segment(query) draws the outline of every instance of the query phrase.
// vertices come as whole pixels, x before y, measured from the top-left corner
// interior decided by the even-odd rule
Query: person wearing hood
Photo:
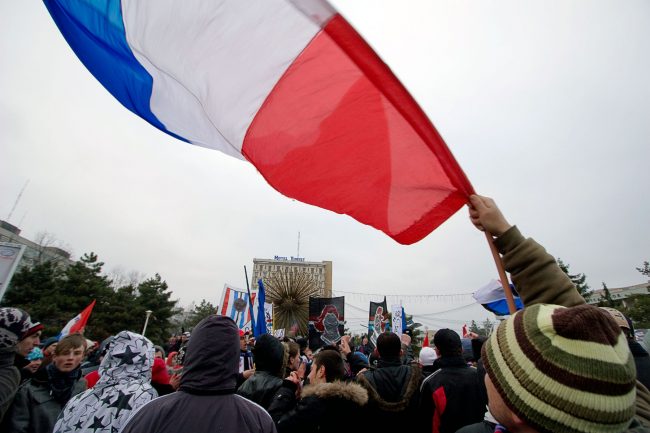
[[[274,396],[282,384],[285,371],[289,357],[288,345],[282,343],[276,338],[269,334],[263,334],[257,341],[254,348],[255,370],[252,376],[241,385],[237,391],[238,394],[258,404],[267,410]]]
[[[310,384],[301,391],[301,379],[296,372],[292,372],[290,376],[285,379],[269,407],[269,411],[276,424],[279,433],[328,432],[344,433],[357,431],[358,427],[354,424],[346,421],[358,416],[359,412],[366,404],[368,400],[368,394],[366,390],[355,382],[345,382],[346,371],[343,359],[337,350],[322,350],[314,358],[314,363],[309,376]],[[295,398],[297,393],[302,394],[300,399]]]
[[[7,410],[11,405],[21,380],[21,374],[18,368],[14,365],[16,356],[26,357],[34,347],[40,343],[40,333],[43,327],[40,323],[32,321],[29,315],[20,308],[0,308],[0,421],[1,423]]]
[[[99,380],[94,387],[74,397],[68,402],[59,416],[54,427],[54,433],[94,431],[92,433],[111,433],[122,428],[132,413],[142,406],[158,396],[150,383],[154,352],[152,342],[143,336],[129,331],[122,331],[111,341],[99,367]]]
[[[178,391],[156,399],[144,406],[132,416],[121,433],[166,433],[187,432],[198,433],[218,431],[235,431],[239,433],[275,433],[275,427],[269,414],[257,405],[235,394],[239,362],[239,333],[235,322],[227,316],[211,315],[200,322],[194,329],[188,344]]]

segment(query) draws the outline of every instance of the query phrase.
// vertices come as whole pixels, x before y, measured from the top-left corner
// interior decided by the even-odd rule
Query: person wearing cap
[[[434,372],[440,368],[436,364],[434,367],[434,362],[438,358],[434,348],[426,346],[422,348],[419,355],[419,362],[422,368],[422,371],[425,379]]]
[[[41,367],[43,359],[43,353],[39,347],[34,347],[29,353],[25,359],[29,363],[21,369],[21,383],[24,382],[33,376],[34,373]]]
[[[635,340],[635,333],[633,324],[631,319],[618,310],[610,307],[599,307],[608,313],[615,321],[625,335],[631,352],[634,358],[637,374],[637,380],[643,384],[646,388],[650,389],[650,355],[643,347],[640,343]]]
[[[516,227],[508,223],[492,199],[476,195],[471,195],[470,219],[477,228],[491,235],[525,307],[502,322],[483,347],[481,357],[487,373],[485,377],[490,412],[497,421],[511,432],[552,432],[559,433],[590,432],[648,432],[650,423],[650,391],[636,380],[634,361],[624,335],[610,316],[596,307],[587,305],[569,278],[559,267],[555,259],[533,240],[524,238]],[[479,432],[483,426],[477,424],[462,429],[463,433]]]
[[[40,334],[43,327],[39,322],[33,322],[28,313],[18,308],[2,307],[0,311],[0,423],[11,404],[20,384],[21,376],[20,370],[14,365],[17,353],[20,357],[26,357],[34,347],[40,343]]]
[[[193,334],[187,346],[187,351],[184,361],[184,370],[180,380],[180,387],[178,391],[154,400],[144,406],[131,417],[120,433],[175,433],[180,432],[205,433],[218,431],[244,433],[275,433],[274,422],[267,412],[254,403],[235,394],[240,352],[237,327],[234,321],[226,316],[210,315],[201,321],[193,330]]]
[[[468,366],[462,354],[463,350],[460,336],[455,331],[448,329],[441,329],[436,332],[433,340],[436,354],[439,359],[439,369],[424,379],[420,388],[421,393],[420,410],[423,425],[426,425],[426,430],[435,433],[452,433],[467,425],[479,422],[483,419],[487,402],[483,397],[479,383],[479,377],[475,367]]]
[[[41,348],[43,352],[44,357],[43,358],[43,366],[48,365],[51,361],[55,350],[58,343],[59,338],[55,336],[49,337],[41,341]]]

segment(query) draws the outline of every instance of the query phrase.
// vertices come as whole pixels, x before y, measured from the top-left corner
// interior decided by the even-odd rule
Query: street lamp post
[[[152,314],[152,311],[150,310],[148,310],[144,313],[146,313],[146,318],[144,326],[142,331],[142,335],[144,336],[146,331],[150,315]]]

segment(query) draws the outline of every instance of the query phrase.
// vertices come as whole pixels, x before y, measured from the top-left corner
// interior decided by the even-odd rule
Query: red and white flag
[[[64,337],[67,335],[77,333],[83,333],[84,329],[94,307],[97,300],[93,300],[91,304],[87,306],[84,310],[68,322],[62,330],[59,335],[59,339]]]
[[[468,329],[466,324],[464,324],[462,328],[462,338],[467,338],[469,335]]]
[[[425,332],[425,336],[423,342],[422,347],[429,347],[429,340],[428,333],[428,329],[426,329]]]

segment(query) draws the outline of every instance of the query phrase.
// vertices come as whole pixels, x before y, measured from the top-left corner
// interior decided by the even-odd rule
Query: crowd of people
[[[40,341],[42,326],[21,309],[0,308],[0,430],[17,433],[86,432],[100,433],[207,432],[215,431],[251,433],[351,432],[369,428],[428,433],[539,432],[591,433],[650,432],[650,355],[634,339],[633,324],[616,309],[588,306],[552,256],[533,240],[522,236],[517,227],[510,225],[490,198],[471,196],[470,217],[477,228],[491,234],[526,308],[503,320],[490,337],[473,339],[470,357],[455,331],[443,328],[435,333],[432,347],[424,347],[414,357],[409,336],[386,332],[379,335],[374,346],[365,338],[354,348],[348,335],[334,345],[310,349],[305,338],[277,338],[267,333],[254,340],[228,317],[212,315],[203,320],[189,333],[171,339],[165,347],[155,346],[143,336],[126,330],[102,343],[95,352],[97,368],[81,363],[88,355],[87,340],[79,334]]]

